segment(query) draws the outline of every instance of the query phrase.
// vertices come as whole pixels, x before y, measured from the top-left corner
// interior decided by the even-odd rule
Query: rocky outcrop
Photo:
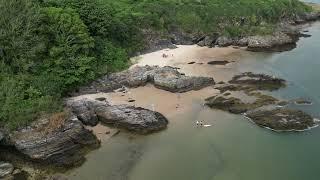
[[[200,89],[207,86],[215,84],[213,78],[203,77],[192,77],[186,76],[178,72],[176,68],[171,67],[167,66],[166,67],[150,66],[145,66],[141,67],[138,66],[122,72],[107,75],[91,83],[90,85],[79,88],[78,91],[72,93],[72,95],[87,94],[95,93],[100,92],[110,92],[117,89],[121,88],[123,86],[130,87],[134,87],[143,86],[147,83],[153,83],[156,87],[172,92],[183,92]]]
[[[0,179],[4,178],[10,175],[12,174],[10,173],[12,173],[14,169],[13,165],[9,163],[3,162],[0,161]]]
[[[201,46],[202,47],[204,46],[211,47],[215,46],[215,44],[218,38],[218,34],[213,34],[215,35],[207,36],[206,36],[202,38],[199,40],[198,41],[197,45]]]
[[[255,101],[251,103],[247,103],[243,102],[240,98],[234,97],[225,97],[230,95],[230,94],[222,96],[216,96],[210,97],[205,100],[205,105],[209,106],[210,108],[214,108],[222,110],[227,111],[234,114],[239,114],[247,112],[247,111],[256,109],[264,106],[277,104],[278,100],[277,99],[271,96],[265,95],[258,92],[254,92],[256,93],[251,93],[256,99]]]
[[[62,119],[52,119],[48,118],[36,121],[30,126],[11,133],[5,145],[13,147],[20,153],[32,161],[58,166],[72,166],[83,161],[84,159],[84,150],[91,148],[95,148],[99,146],[99,142],[92,132],[86,129],[76,116],[71,115]]]
[[[235,44],[233,39],[229,37],[224,36],[220,36],[222,37],[217,38],[216,43],[214,43],[220,47],[225,47]]]
[[[212,96],[214,97],[207,98],[205,104],[211,108],[214,108],[230,112],[230,113],[239,114],[246,112],[248,109],[244,103],[238,98],[232,97],[226,98],[228,97],[218,96]]]
[[[125,129],[129,131],[141,134],[145,134],[161,130],[167,128],[168,121],[162,114],[149,110],[143,108],[135,107],[127,105],[111,105],[106,102],[99,101],[87,99],[74,100],[70,99],[67,104],[78,117],[80,116],[82,117],[85,113],[85,117],[92,116],[97,117],[102,123],[116,127]],[[88,120],[92,120],[92,118],[88,118]]]
[[[247,115],[250,119],[258,125],[264,127],[270,128],[277,131],[294,131],[305,130],[315,126],[316,125],[313,118],[309,115],[300,110],[280,109],[274,109],[272,110],[261,110],[249,113]]]
[[[296,43],[298,39],[295,37],[290,36],[282,32],[278,32],[271,35],[267,35],[261,36],[260,35],[256,36],[251,36],[241,40],[243,41],[247,40],[247,50],[252,51],[284,51],[292,49],[296,47]]]
[[[172,92],[186,92],[192,90],[198,90],[204,87],[215,84],[213,78],[205,77],[191,77],[183,75],[173,68],[171,67],[164,67],[162,68],[157,68],[150,72],[149,74],[150,80],[157,88],[166,90]]]
[[[234,84],[250,86],[255,90],[270,90],[270,91],[279,89],[286,86],[286,81],[283,79],[268,75],[262,74],[257,74],[250,72],[246,72],[235,76],[228,82]],[[235,88],[237,87],[232,87]]]
[[[312,12],[310,13],[306,13],[296,17],[296,19],[294,21],[295,24],[301,24],[313,21],[319,20],[320,18],[320,12]]]

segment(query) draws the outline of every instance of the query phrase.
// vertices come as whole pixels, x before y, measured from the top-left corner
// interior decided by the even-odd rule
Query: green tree
[[[96,63],[96,59],[90,55],[90,52],[94,46],[94,40],[89,36],[87,28],[75,11],[69,8],[66,9],[50,7],[51,8],[44,8],[43,13],[45,17],[46,24],[48,24],[48,37],[51,37],[49,42],[48,53],[48,57],[44,61],[40,68],[44,70],[43,75],[54,74],[59,81],[63,82],[63,88],[72,87],[77,84],[82,83],[90,79],[94,78],[94,68]]]
[[[38,59],[41,59],[43,54],[46,50],[46,41],[44,37],[39,32],[42,18],[40,14],[40,9],[33,1],[29,0],[0,0],[0,58],[0,62],[2,65],[1,71],[10,71],[16,73],[33,70],[32,69]]]

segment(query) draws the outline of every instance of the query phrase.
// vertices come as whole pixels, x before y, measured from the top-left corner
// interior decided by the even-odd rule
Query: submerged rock
[[[162,114],[149,110],[142,108],[135,107],[128,105],[111,105],[106,102],[99,101],[87,99],[82,99],[78,100],[70,100],[67,102],[67,106],[70,107],[75,114],[76,115],[81,117],[84,114],[79,110],[88,109],[92,110],[92,113],[86,113],[90,116],[93,116],[98,118],[102,123],[125,129],[136,133],[143,134],[149,133],[161,130],[167,128],[168,121]]]
[[[83,161],[84,159],[84,150],[90,148],[95,148],[99,146],[99,142],[92,132],[86,129],[82,123],[75,116],[71,115],[62,119],[44,119],[36,121],[31,126],[11,133],[8,141],[6,145],[15,147],[16,150],[32,161],[44,163],[57,166],[72,166]]]
[[[299,110],[281,109],[274,109],[272,110],[261,110],[249,113],[247,115],[250,119],[258,125],[263,127],[267,127],[273,129],[273,130],[284,131],[304,130],[312,127],[316,125],[312,117],[304,112]]]
[[[11,175],[12,171],[13,173],[14,168],[12,164],[4,162],[0,162],[0,179],[5,178],[7,176]]]
[[[91,83],[90,85],[82,87],[76,92],[73,93],[73,95],[86,94],[101,92],[110,92],[114,90],[118,89],[124,86],[130,87],[134,87],[143,86],[147,83],[153,83],[156,87],[172,92],[183,92],[200,89],[207,86],[215,84],[213,78],[205,77],[192,77],[186,76],[178,72],[176,68],[171,67],[167,66],[166,67],[150,66],[138,66],[122,72],[120,72],[105,76]]]

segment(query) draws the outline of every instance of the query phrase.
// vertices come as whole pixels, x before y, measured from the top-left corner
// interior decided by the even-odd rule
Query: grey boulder
[[[13,171],[14,169],[13,165],[9,163],[4,162],[0,162],[0,179],[10,175]]]
[[[167,128],[168,121],[162,114],[149,110],[143,108],[135,107],[127,105],[111,105],[106,102],[102,102],[85,98],[78,100],[72,100],[72,99],[67,102],[68,106],[74,111],[77,116],[84,114],[76,109],[83,105],[80,109],[85,109],[87,108],[94,109],[94,116],[98,118],[102,123],[118,128],[122,128],[136,133],[143,134],[149,133],[161,130]],[[80,112],[79,115],[75,112]]]
[[[29,159],[33,161],[39,162],[43,162],[51,165],[60,166],[71,166],[81,162],[84,160],[84,155],[83,150],[90,147],[95,148],[99,146],[99,143],[97,139],[91,131],[87,130],[81,122],[75,116],[71,115],[71,116],[65,119],[60,122],[56,122],[52,123],[47,119],[38,120],[28,127],[11,133],[9,137],[9,141],[7,145],[14,146],[19,152],[23,154]]]

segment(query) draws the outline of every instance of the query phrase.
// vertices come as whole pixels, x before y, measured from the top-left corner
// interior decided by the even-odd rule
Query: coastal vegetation
[[[0,127],[14,128],[26,125],[35,119],[47,114],[63,112],[63,105],[62,98],[71,90],[81,85],[89,82],[105,74],[125,69],[129,64],[129,57],[144,49],[144,32],[149,31],[157,32],[164,36],[176,31],[187,33],[216,33],[228,36],[241,36],[259,34],[268,34],[272,32],[275,24],[286,19],[292,19],[301,14],[312,10],[310,8],[297,0],[164,0],[21,0],[0,0],[0,114]]]

